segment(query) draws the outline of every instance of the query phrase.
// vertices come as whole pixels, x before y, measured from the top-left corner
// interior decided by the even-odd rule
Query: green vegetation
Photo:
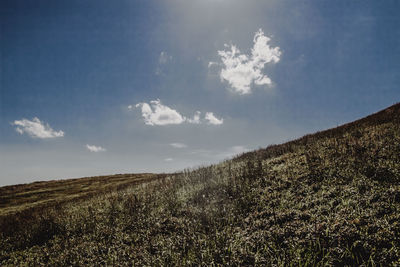
[[[159,177],[147,183],[121,187],[91,197],[49,206],[40,210],[28,209],[23,212],[4,215],[0,223],[0,265],[108,265],[171,266],[253,265],[266,266],[278,265],[389,266],[400,266],[400,104],[363,119],[331,130],[307,136],[291,142],[244,154],[216,165]]]

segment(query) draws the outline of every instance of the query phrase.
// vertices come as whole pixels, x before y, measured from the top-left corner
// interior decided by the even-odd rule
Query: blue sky
[[[216,0],[116,1],[2,0],[0,6],[0,185],[23,183],[35,181],[117,173],[172,171],[219,161],[240,152],[285,141],[360,118],[400,101],[400,62],[400,1],[262,1]]]

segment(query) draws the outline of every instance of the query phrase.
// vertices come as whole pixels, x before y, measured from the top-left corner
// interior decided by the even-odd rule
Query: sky
[[[0,8],[0,186],[37,181],[121,173],[170,172],[219,162],[242,152],[283,142],[358,119],[398,102],[400,98],[400,32],[400,1],[339,0],[335,1],[235,0],[118,0],[114,1],[102,0],[1,0]]]

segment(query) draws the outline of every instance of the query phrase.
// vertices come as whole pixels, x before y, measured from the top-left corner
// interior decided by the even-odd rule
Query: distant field
[[[2,216],[34,208],[40,208],[79,199],[87,198],[94,195],[117,189],[122,189],[128,186],[154,180],[164,176],[156,174],[144,173],[142,174],[120,174],[105,176],[99,176],[73,179],[46,181],[24,184],[0,187],[0,216]]]

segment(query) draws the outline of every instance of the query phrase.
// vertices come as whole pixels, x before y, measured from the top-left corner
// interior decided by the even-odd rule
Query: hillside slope
[[[178,266],[243,265],[273,266],[280,265],[342,265],[365,266],[374,265],[395,266],[400,264],[400,103],[380,112],[337,128],[306,136],[297,140],[247,153],[213,166],[184,171],[147,184],[109,193],[28,217],[15,216],[0,225],[3,230],[0,239],[0,265],[34,264],[73,265],[85,264]],[[28,229],[24,226],[28,223],[32,226]]]

